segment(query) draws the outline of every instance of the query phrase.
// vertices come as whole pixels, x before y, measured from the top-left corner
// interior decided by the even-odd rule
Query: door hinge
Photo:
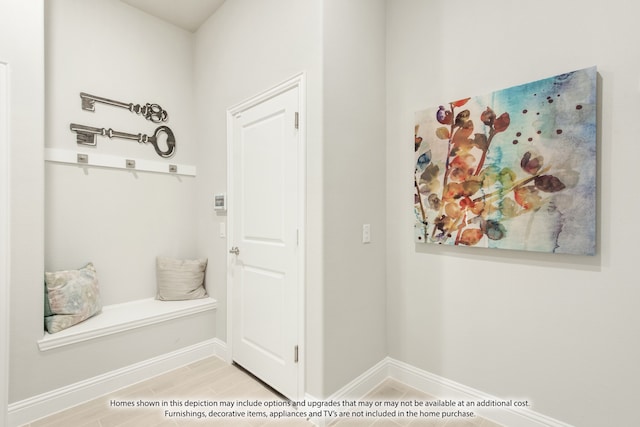
[[[299,349],[298,345],[295,345],[294,348],[294,363],[298,363],[299,359]]]
[[[299,112],[295,112],[294,125],[295,129],[299,129]]]

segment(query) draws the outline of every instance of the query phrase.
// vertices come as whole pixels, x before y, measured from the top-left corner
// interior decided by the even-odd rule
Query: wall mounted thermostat
[[[226,196],[223,192],[219,194],[215,194],[214,197],[214,210],[221,211],[225,211],[226,209]]]

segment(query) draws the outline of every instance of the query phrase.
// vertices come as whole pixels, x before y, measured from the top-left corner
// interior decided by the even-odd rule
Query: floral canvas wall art
[[[415,234],[417,242],[584,255],[596,254],[596,67],[591,67],[508,88],[485,95],[449,102],[415,114],[415,169],[414,192]]]

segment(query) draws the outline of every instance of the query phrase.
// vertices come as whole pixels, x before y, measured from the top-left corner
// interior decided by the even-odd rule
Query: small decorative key
[[[77,133],[77,144],[95,146],[97,145],[96,137],[100,136],[112,138],[118,138],[138,141],[140,143],[150,143],[154,148],[157,154],[164,158],[171,157],[174,153],[176,147],[174,134],[170,128],[166,126],[159,126],[151,137],[142,133],[135,134],[116,131],[112,129],[100,128],[71,123],[70,130]],[[158,136],[165,133],[167,147],[166,151],[162,151],[159,147],[158,142]]]
[[[114,106],[126,109],[134,113],[144,116],[146,119],[156,123],[164,122],[168,120],[168,113],[160,105],[147,103],[144,105],[122,102],[96,96],[81,92],[80,95],[82,102],[82,109],[88,111],[95,111],[95,104],[96,102]]]

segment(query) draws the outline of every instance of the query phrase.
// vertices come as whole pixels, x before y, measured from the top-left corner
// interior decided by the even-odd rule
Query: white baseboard
[[[401,382],[418,390],[441,399],[460,399],[478,401],[497,400],[501,399],[464,385],[417,368],[403,362],[387,357],[354,380],[330,396],[327,400],[360,399],[383,381],[389,378]],[[502,407],[497,409],[474,408],[474,412],[483,417],[507,427],[572,427],[571,425],[549,417],[529,409],[509,408]],[[330,423],[331,419],[310,419],[314,424],[320,427],[324,427]],[[318,400],[309,395],[307,399]]]
[[[216,338],[211,341],[213,341],[214,349],[214,353],[215,355],[223,360],[227,361],[228,355],[228,349],[227,344],[223,341],[217,338]]]
[[[382,382],[389,377],[387,362],[386,358],[369,369],[361,375],[331,395],[327,400],[339,401],[344,399],[351,400],[360,399]],[[309,420],[318,427],[326,427],[332,420],[327,417],[318,418],[314,417]],[[311,401],[317,401],[322,399],[306,394],[304,400]]]
[[[417,368],[413,366],[388,357],[385,361],[390,377],[419,390],[440,398],[462,399],[475,401],[498,400],[502,399],[464,385]],[[544,415],[530,409],[524,408],[502,407],[498,409],[486,409],[474,408],[474,412],[481,416],[508,427],[572,427],[571,425]]]
[[[328,400],[333,400],[337,401],[345,399],[359,399],[367,394],[378,385],[389,377],[387,358],[382,360],[361,375],[331,395]]]
[[[77,405],[204,358],[215,355],[226,361],[228,350],[226,343],[216,338],[151,359],[21,401],[10,404],[8,408],[8,427],[17,427],[60,411]],[[400,361],[387,357],[342,388],[330,396],[327,400],[360,399],[386,379],[391,378],[431,395],[444,399],[448,398],[471,400],[501,400],[496,397],[420,369]],[[571,427],[573,426],[528,409],[504,408],[482,410],[474,407],[474,412],[481,416],[508,427]],[[316,426],[325,427],[332,420],[315,418],[311,420]],[[318,400],[315,396],[306,395],[305,400]]]
[[[17,427],[60,411],[80,404],[169,371],[213,355],[218,355],[219,351],[226,353],[226,344],[217,339],[212,339],[132,365],[64,387],[23,400],[8,405],[8,427]]]

